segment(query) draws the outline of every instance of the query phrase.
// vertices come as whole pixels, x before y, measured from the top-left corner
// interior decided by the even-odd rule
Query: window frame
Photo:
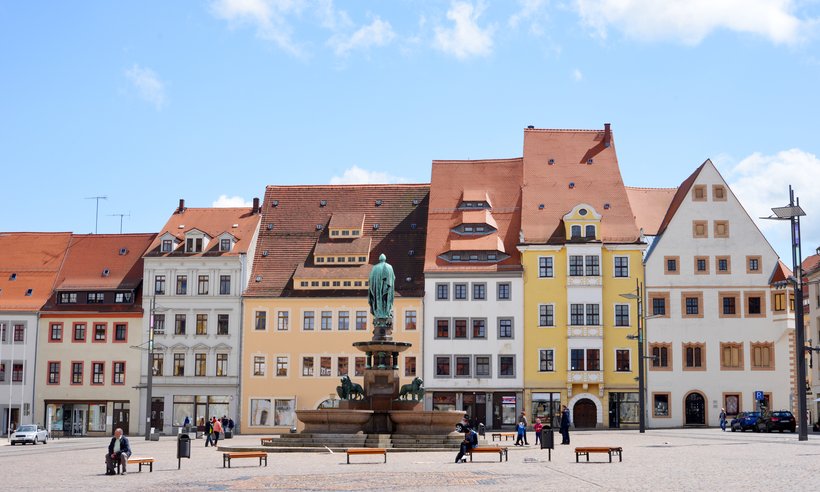
[[[744,358],[744,344],[741,342],[720,342],[720,371],[743,371],[745,367]],[[725,354],[726,350],[737,350],[737,365],[732,366],[726,364]]]
[[[538,278],[555,278],[554,266],[555,264],[554,260],[554,256],[538,256]]]
[[[706,348],[705,343],[699,342],[687,342],[682,344],[682,367],[683,371],[706,371],[707,367]],[[692,349],[693,351],[692,359],[693,365],[688,365],[689,359],[687,355],[688,349]],[[695,365],[697,354],[695,351],[700,348],[700,365]]]
[[[629,261],[630,257],[625,255],[617,255],[613,257],[613,278],[630,278],[630,268]],[[618,265],[619,261],[621,262],[625,261],[627,263],[624,265]]]

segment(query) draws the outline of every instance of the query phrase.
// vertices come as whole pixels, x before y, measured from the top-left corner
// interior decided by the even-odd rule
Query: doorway
[[[124,435],[130,435],[129,429],[130,403],[115,402],[113,410],[113,423],[112,434],[118,428],[122,429]]]
[[[18,428],[20,424],[20,408],[13,408],[9,409],[8,407],[4,409],[4,414],[2,424],[2,430],[1,434],[5,436],[9,430]]]
[[[702,394],[696,392],[688,394],[685,400],[685,425],[705,425],[705,399]]]
[[[159,433],[163,432],[164,422],[164,397],[152,397],[151,414],[151,419],[150,426],[154,428],[155,432]]]
[[[575,428],[595,428],[597,424],[597,409],[595,404],[592,400],[585,398],[577,401],[573,407],[573,422]]]
[[[74,406],[71,412],[67,412],[63,413],[70,418],[70,435],[75,436],[81,436],[85,435],[86,423],[86,417],[87,413],[86,409],[79,406]]]

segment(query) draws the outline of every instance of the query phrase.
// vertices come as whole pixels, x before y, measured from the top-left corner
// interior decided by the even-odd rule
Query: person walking
[[[562,437],[562,445],[569,445],[570,443],[569,429],[570,423],[570,416],[569,411],[566,405],[563,405],[562,408],[560,430]]]
[[[523,446],[526,433],[526,427],[523,421],[519,421],[516,427],[517,433],[516,440],[514,446]]]
[[[536,421],[533,427],[535,434],[535,445],[538,446],[541,441],[541,432],[543,428],[540,418],[536,418]]]
[[[523,422],[524,427],[523,442],[524,445],[528,445],[527,436],[527,431],[528,423],[525,412],[522,409],[519,419],[519,423]]]
[[[211,436],[213,431],[212,422],[211,420],[206,420],[204,425],[205,439],[205,447],[207,447],[211,445],[212,444],[211,440]]]
[[[220,434],[224,431],[220,420],[213,416],[212,421],[212,445],[216,447]]]
[[[725,408],[721,408],[721,411],[719,416],[720,426],[722,431],[725,432],[726,430],[726,413]]]

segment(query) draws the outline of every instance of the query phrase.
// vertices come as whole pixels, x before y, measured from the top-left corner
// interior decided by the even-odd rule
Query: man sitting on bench
[[[466,458],[463,458],[468,451],[468,450],[476,448],[478,445],[478,435],[473,429],[469,427],[465,427],[465,437],[461,444],[459,453],[456,455],[455,463],[466,462]]]
[[[123,432],[121,428],[117,428],[108,447],[108,452],[106,455],[106,475],[116,475],[115,468],[116,463],[120,463],[121,474],[126,475],[126,468],[128,459],[132,454],[129,441],[127,437],[123,436]]]

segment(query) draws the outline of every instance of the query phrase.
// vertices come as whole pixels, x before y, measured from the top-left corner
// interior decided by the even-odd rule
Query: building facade
[[[806,345],[816,348],[820,346],[820,247],[818,247],[816,253],[805,259],[802,263],[802,271],[805,288],[804,308],[806,312],[805,321],[805,334]],[[808,396],[809,424],[820,424],[820,352],[814,351],[806,356],[811,358],[811,364],[807,363],[807,374],[809,387]]]
[[[144,259],[143,310],[143,332],[149,334],[153,318],[153,359],[149,364],[147,351],[144,356],[141,386],[147,386],[147,370],[153,370],[150,425],[157,432],[174,435],[187,417],[199,426],[212,416],[230,418],[239,422],[240,345],[242,321],[241,295],[248,283],[260,224],[259,202],[257,198],[252,208],[186,208],[182,200],[146,253]],[[145,422],[147,391],[141,391],[140,422]]]

